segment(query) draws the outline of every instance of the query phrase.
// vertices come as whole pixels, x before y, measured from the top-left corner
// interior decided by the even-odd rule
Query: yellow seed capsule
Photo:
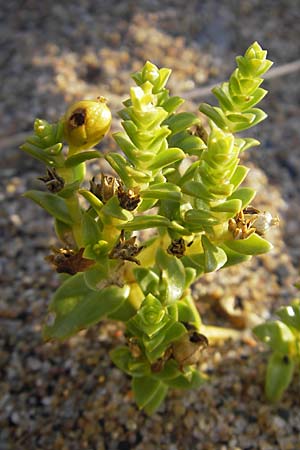
[[[75,151],[87,149],[92,147],[99,143],[110,128],[112,118],[110,110],[105,103],[106,101],[103,97],[99,97],[96,101],[88,100],[79,101],[70,106],[65,115],[64,130],[64,136],[71,149]]]

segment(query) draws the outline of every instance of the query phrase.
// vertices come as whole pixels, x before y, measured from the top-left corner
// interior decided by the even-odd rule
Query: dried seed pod
[[[136,243],[137,236],[134,236],[129,239],[125,240],[125,233],[122,229],[118,242],[115,246],[111,251],[108,257],[112,259],[117,259],[130,261],[140,265],[140,261],[135,258],[136,254],[137,256],[143,248],[143,246],[139,247]]]
[[[173,353],[172,347],[169,347],[165,352],[161,358],[159,358],[156,362],[151,365],[151,372],[154,373],[158,373],[163,370],[164,367],[166,362],[167,361],[172,357],[172,353]]]
[[[77,252],[73,251],[75,250],[60,248],[61,249],[52,248],[53,254],[46,257],[45,259],[53,265],[58,273],[66,273],[71,275],[75,275],[76,273],[85,271],[95,264],[95,260],[88,259],[83,257],[84,248],[82,248]]]
[[[200,358],[201,353],[208,345],[208,339],[202,334],[195,331],[190,331],[172,345],[173,357],[178,363],[181,369],[184,366],[198,363]]]
[[[184,256],[186,249],[186,247],[185,242],[183,238],[178,238],[180,239],[173,239],[171,243],[167,249],[167,252],[172,255],[178,257],[176,258],[180,258]]]
[[[133,357],[134,358],[138,358],[142,355],[142,351],[138,343],[138,341],[136,337],[132,337],[128,339],[128,344],[131,354]]]
[[[234,239],[244,239],[248,238],[251,234],[256,233],[262,237],[272,226],[277,225],[279,221],[278,217],[273,218],[269,212],[263,212],[250,205],[241,211],[233,218],[229,219],[228,225],[228,229],[233,235]]]
[[[118,180],[115,177],[111,176],[107,176],[102,173],[101,174],[101,180],[100,184],[95,182],[95,178],[94,176],[90,182],[90,191],[104,203],[105,203],[112,197],[116,194],[119,184]]]
[[[256,231],[256,233],[262,236],[263,235],[268,231],[271,227],[279,224],[279,219],[280,218],[276,217],[273,218],[270,212],[266,211],[264,212],[260,212],[257,216],[253,223],[253,227],[255,227]]]
[[[44,182],[48,190],[53,193],[56,193],[60,191],[64,188],[65,182],[63,178],[59,176],[55,168],[47,168],[47,173],[46,175],[42,177],[38,177],[38,180],[40,180]]]
[[[64,136],[70,147],[81,150],[90,148],[99,143],[110,128],[112,118],[110,110],[105,103],[106,101],[103,97],[99,97],[96,101],[88,100],[79,101],[70,106],[65,115],[64,120]]]
[[[130,189],[127,190],[122,183],[120,183],[118,189],[117,193],[119,201],[120,206],[124,209],[129,210],[127,211],[132,211],[137,208],[141,200],[139,193],[139,188],[137,187]]]
[[[193,134],[201,139],[206,145],[208,141],[208,133],[207,131],[202,124],[197,124],[199,125],[195,125],[195,128]]]

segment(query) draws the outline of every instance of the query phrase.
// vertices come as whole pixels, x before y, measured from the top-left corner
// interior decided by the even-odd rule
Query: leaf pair
[[[254,328],[253,332],[259,339],[271,347],[273,352],[268,362],[265,384],[265,390],[267,398],[272,401],[279,401],[285,391],[291,383],[293,374],[296,366],[300,364],[300,301],[296,300],[290,306],[282,307],[276,312],[280,319],[272,322],[267,322]]]

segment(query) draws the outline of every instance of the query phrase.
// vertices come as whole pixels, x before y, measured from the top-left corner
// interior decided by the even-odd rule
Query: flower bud
[[[96,101],[88,100],[79,101],[70,106],[65,115],[64,120],[64,135],[66,140],[70,147],[76,150],[80,149],[81,150],[90,148],[98,144],[110,128],[112,118],[110,110],[105,103],[105,99],[103,97],[99,97]]]

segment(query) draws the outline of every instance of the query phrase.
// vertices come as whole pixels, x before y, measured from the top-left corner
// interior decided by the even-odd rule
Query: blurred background
[[[59,281],[44,260],[51,244],[55,243],[51,219],[39,208],[20,196],[25,190],[37,184],[36,178],[45,171],[40,164],[21,152],[18,147],[31,131],[35,117],[55,121],[63,114],[68,104],[79,99],[106,96],[114,116],[113,131],[120,129],[117,114],[132,82],[129,74],[140,69],[146,60],[173,70],[169,85],[171,93],[188,98],[183,108],[197,113],[200,101],[215,102],[207,92],[191,95],[195,90],[227,79],[235,67],[235,56],[243,53],[253,41],[257,40],[277,67],[300,59],[299,44],[300,0],[249,0],[241,1],[159,0],[79,0],[74,2],[25,0],[1,1],[0,20],[1,101],[0,106],[1,203],[0,218],[1,229],[0,364],[0,449],[66,449],[149,450],[159,448],[171,450],[281,449],[299,450],[300,434],[299,382],[295,382],[280,406],[266,405],[262,387],[266,359],[262,349],[252,340],[210,348],[203,360],[202,369],[212,376],[212,381],[196,392],[172,392],[157,414],[152,419],[138,412],[132,400],[129,380],[110,363],[108,351],[123,340],[115,324],[105,323],[62,344],[43,344],[40,333],[49,300]],[[267,80],[263,86],[270,91],[261,106],[270,116],[250,134],[261,140],[261,146],[251,150],[245,157],[252,169],[248,183],[260,190],[254,206],[280,216],[281,225],[268,236],[275,246],[273,252],[236,268],[208,275],[196,285],[194,291],[205,322],[233,326],[238,325],[214,307],[221,298],[233,297],[240,300],[246,314],[267,318],[278,306],[291,300],[295,294],[293,285],[299,274],[300,252],[300,179],[299,70]],[[101,144],[104,152],[116,147],[111,137]],[[92,162],[89,173],[97,175],[100,166]],[[249,326],[248,317],[244,318],[243,327]]]

